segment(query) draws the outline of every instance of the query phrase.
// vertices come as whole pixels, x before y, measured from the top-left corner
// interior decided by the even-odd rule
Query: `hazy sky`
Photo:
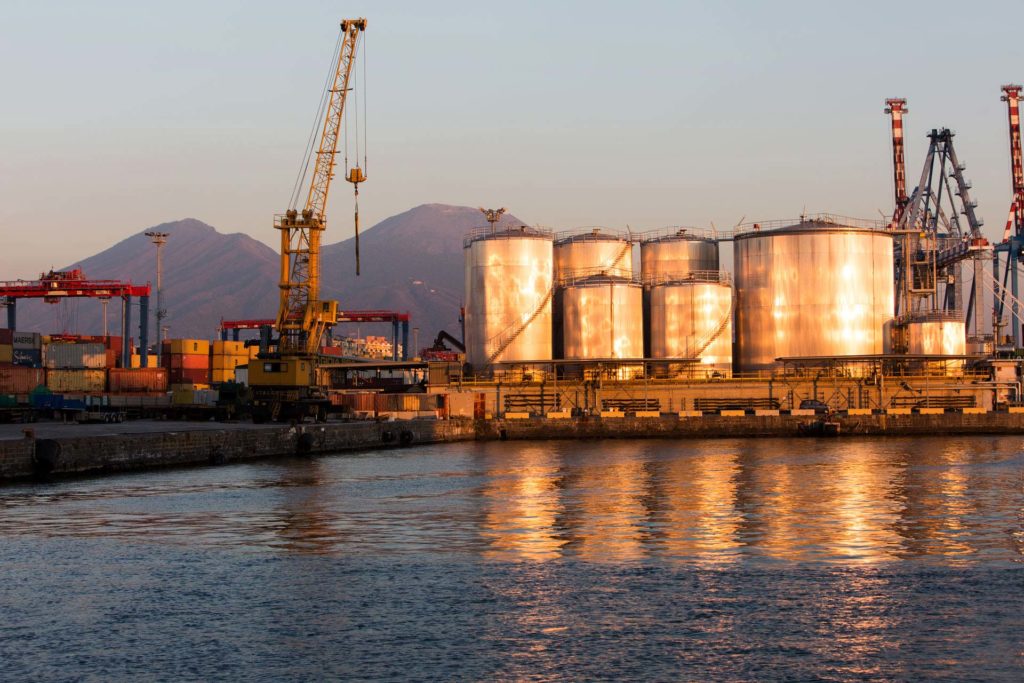
[[[0,8],[0,224],[0,278],[30,277],[94,253],[147,226],[184,217],[196,217],[226,232],[243,231],[274,246],[273,214],[285,210],[342,16],[367,16],[369,176],[359,202],[365,226],[426,201],[506,207],[529,222],[560,228],[591,225],[644,229],[676,224],[729,226],[740,220],[796,217],[803,208],[869,218],[892,209],[889,131],[883,101],[892,96],[907,97],[908,173],[912,187],[922,164],[928,128],[950,126],[991,236],[1001,235],[1010,197],[1005,106],[999,100],[999,85],[1024,80],[1020,35],[1024,4],[1017,2],[519,2],[256,2],[52,2],[4,0]],[[328,242],[351,235],[351,186],[338,182],[331,196]]]

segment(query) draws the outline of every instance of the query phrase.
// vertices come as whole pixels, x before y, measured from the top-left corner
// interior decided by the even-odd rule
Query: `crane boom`
[[[308,195],[301,213],[293,208],[275,219],[275,226],[281,233],[281,255],[280,301],[276,326],[280,336],[279,349],[282,353],[296,353],[315,354],[327,326],[333,324],[337,316],[337,302],[319,300],[321,235],[326,227],[326,204],[334,170],[342,121],[360,36],[366,27],[366,19],[348,19],[341,22],[342,37],[331,85]]]

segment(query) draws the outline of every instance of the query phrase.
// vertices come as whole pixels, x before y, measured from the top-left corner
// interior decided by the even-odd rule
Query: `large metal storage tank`
[[[661,280],[683,278],[692,273],[719,272],[719,250],[717,241],[709,236],[685,229],[680,229],[668,233],[648,235],[641,240],[641,272],[644,283],[648,285]]]
[[[651,286],[648,294],[650,329],[650,357],[657,359],[699,359],[699,364],[686,366],[673,365],[668,368],[670,375],[685,372],[692,376],[730,376],[732,369],[732,306],[733,292],[727,277],[715,276],[702,279],[668,280]]]
[[[594,276],[568,282],[563,291],[563,316],[564,358],[572,360],[595,359],[639,359],[643,357],[642,306],[642,285],[630,279],[607,276]]]
[[[893,235],[881,229],[881,224],[820,217],[769,230],[765,225],[734,236],[736,311],[736,370],[747,372],[777,368],[776,358],[882,354],[885,346],[885,327],[894,316]]]
[[[603,274],[619,277],[630,278],[632,274],[632,243],[627,237],[595,228],[588,232],[562,237],[554,242],[554,274],[556,285],[568,276],[583,277],[588,275]]]
[[[467,362],[480,369],[491,362],[550,360],[552,356],[551,301],[553,290],[553,235],[548,231],[523,226],[493,232],[485,228],[470,234],[464,241],[466,309],[465,314],[466,354]]]
[[[963,320],[937,313],[918,320],[912,320],[907,324],[906,335],[908,353],[912,355],[930,355],[961,356],[966,354],[966,327]],[[964,363],[962,359],[930,362],[925,365],[930,371],[957,374],[963,369]]]

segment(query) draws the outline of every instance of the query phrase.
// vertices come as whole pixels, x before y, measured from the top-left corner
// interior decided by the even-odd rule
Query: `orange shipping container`
[[[166,392],[168,388],[168,371],[163,368],[138,368],[128,369],[118,368],[109,370],[108,377],[109,391],[113,393],[133,393],[156,392]]]
[[[210,367],[209,360],[209,356],[204,354],[171,354],[169,357],[169,367],[173,369],[200,370],[208,370]]]
[[[0,364],[0,393],[9,394],[27,394],[37,387],[46,383],[44,369],[5,364]]]

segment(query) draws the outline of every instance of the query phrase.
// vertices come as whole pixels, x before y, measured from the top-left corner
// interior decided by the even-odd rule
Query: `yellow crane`
[[[276,353],[264,353],[249,365],[249,378],[255,404],[254,417],[260,419],[301,418],[305,416],[325,417],[328,401],[324,383],[317,368],[320,344],[325,331],[337,321],[338,301],[320,299],[320,250],[322,234],[326,227],[326,205],[335,167],[347,99],[350,92],[358,45],[367,23],[364,18],[342,20],[336,59],[325,97],[325,113],[313,160],[313,146],[308,148],[304,169],[312,163],[312,179],[301,211],[293,203],[286,213],[275,217],[274,227],[280,231],[280,298],[275,327],[279,337]],[[357,148],[355,166],[347,171],[346,180],[353,183],[358,200],[358,184],[366,180],[364,168],[359,165]],[[358,203],[356,209],[356,235],[358,240]],[[306,173],[300,173],[299,188]]]

